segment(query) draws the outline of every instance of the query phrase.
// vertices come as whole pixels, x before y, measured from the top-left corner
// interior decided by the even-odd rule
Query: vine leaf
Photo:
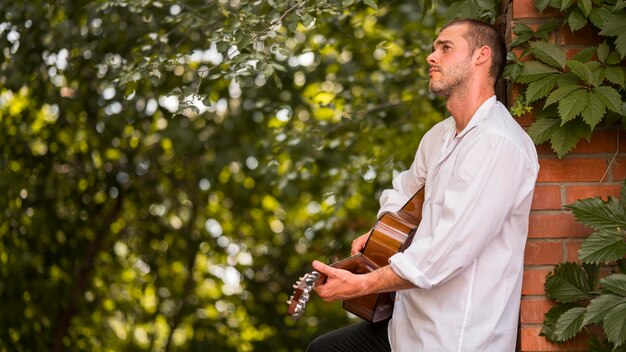
[[[536,8],[541,12],[543,12],[548,6],[549,5],[551,0],[535,0],[534,3]]]
[[[562,99],[560,101],[558,110],[563,124],[573,119],[585,109],[587,101],[587,97],[585,89],[577,89]]]
[[[607,202],[598,197],[579,200],[565,207],[565,208],[570,209],[577,220],[588,226],[598,230],[606,229],[607,230],[615,230],[617,227],[626,228],[626,212],[625,205],[619,200],[613,197],[609,197]]]
[[[607,59],[610,52],[610,49],[605,40],[604,42],[599,45],[597,50],[599,62],[605,63],[606,59]]]
[[[524,66],[519,76],[518,81],[522,83],[529,83],[540,79],[545,77],[550,74],[559,73],[559,71],[554,68],[547,65],[538,61],[530,61],[525,63],[524,62]]]
[[[612,294],[603,294],[593,299],[587,307],[584,320],[582,325],[586,325],[592,323],[598,323],[602,321],[608,312],[616,306],[622,303],[626,302],[626,298],[622,297]]]
[[[558,68],[564,68],[566,62],[566,58],[565,51],[559,47],[554,44],[542,41],[538,41],[531,43],[532,52],[535,57],[541,61],[553,67]]]
[[[563,156],[575,147],[581,138],[583,137],[589,140],[592,132],[588,125],[581,121],[577,120],[572,120],[561,126],[554,132],[550,139],[552,149],[556,152],[559,158]]]
[[[594,91],[587,91],[586,93],[587,97],[586,101],[586,105],[584,109],[581,113],[584,121],[593,129],[602,119],[606,111],[606,106],[596,97]]]
[[[598,26],[603,30],[598,34],[605,36],[617,36],[615,43],[616,47],[622,58],[626,57],[626,14],[622,13],[612,13],[608,16],[606,16],[602,26]]]
[[[555,327],[554,333],[556,340],[561,341],[565,341],[575,336],[579,332],[580,332],[583,326],[585,307],[574,307],[562,314],[557,321]]]
[[[606,105],[608,109],[618,113],[622,113],[621,112],[622,99],[619,93],[615,88],[607,86],[594,87],[593,90],[597,97]]]
[[[582,0],[578,2],[578,6],[585,18],[589,17],[592,7],[592,0]]]
[[[606,79],[610,82],[618,85],[625,89],[626,86],[624,70],[621,66],[615,65],[609,65],[605,67],[605,73]]]
[[[621,296],[626,300],[626,274],[614,274],[604,278],[600,280],[600,284],[606,289],[613,293],[617,294]]]
[[[544,108],[545,108],[554,103],[562,99],[570,94],[576,90],[581,89],[580,85],[574,84],[568,84],[566,85],[562,85],[557,89],[552,92],[548,97],[545,103]]]
[[[603,321],[604,330],[605,330],[608,340],[618,346],[623,345],[626,341],[626,302],[624,302],[619,305],[615,307],[608,313],[606,315]]]
[[[626,256],[626,238],[622,232],[618,231],[601,230],[590,235],[583,243],[578,253],[580,260],[586,263],[593,263],[597,264],[610,262],[617,260]]]
[[[587,275],[582,267],[572,262],[566,262],[557,265],[554,269],[546,278],[545,286],[548,297],[557,301],[566,303],[575,302],[587,298],[590,290],[590,286]]]
[[[558,82],[559,76],[560,75],[552,74],[530,83],[527,88],[526,93],[526,99],[527,105],[537,100],[545,97],[551,92]]]
[[[534,121],[528,129],[528,133],[535,144],[540,144],[545,142],[550,139],[550,138],[559,127],[561,121],[557,118],[545,118],[543,119],[539,119]]]
[[[570,13],[567,17],[567,22],[572,32],[576,31],[584,27],[587,23],[587,18],[580,9],[576,9],[576,10],[570,12]],[[581,3],[580,1],[579,4]]]
[[[581,79],[588,84],[592,84],[593,80],[593,76],[590,68],[583,63],[579,61],[573,60],[568,60],[567,65],[573,73]]]
[[[545,336],[549,341],[556,342],[555,330],[556,324],[562,314],[571,309],[580,306],[570,303],[556,305],[549,309],[549,310],[544,316],[544,320],[540,336]]]

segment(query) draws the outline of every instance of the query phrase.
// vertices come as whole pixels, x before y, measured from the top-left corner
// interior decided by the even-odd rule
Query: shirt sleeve
[[[428,134],[421,140],[414,159],[409,169],[405,170],[394,177],[392,181],[392,188],[383,191],[379,199],[380,205],[378,216],[388,211],[395,212],[401,209],[412,196],[424,185],[426,178],[426,142],[428,139]]]
[[[475,260],[494,237],[501,233],[504,223],[513,210],[516,192],[521,184],[521,179],[527,175],[529,162],[523,154],[513,143],[503,136],[485,134],[461,151],[456,162],[455,170],[446,188],[442,204],[431,204],[439,214],[439,218],[430,235],[422,236],[414,241],[405,252],[396,254],[389,259],[390,264],[397,274],[421,288],[427,289],[445,282],[461,272]]]

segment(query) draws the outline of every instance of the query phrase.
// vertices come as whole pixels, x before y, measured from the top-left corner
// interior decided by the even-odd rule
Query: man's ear
[[[483,46],[478,49],[478,55],[475,62],[478,66],[479,65],[490,62],[491,60],[492,52],[490,47],[488,46]]]

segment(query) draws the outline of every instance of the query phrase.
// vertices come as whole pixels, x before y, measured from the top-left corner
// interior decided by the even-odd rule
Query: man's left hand
[[[312,265],[314,269],[325,275],[326,279],[323,283],[316,285],[315,290],[322,299],[328,302],[340,300],[345,300],[367,294],[365,291],[366,285],[365,286],[364,275],[356,275],[346,270],[334,268],[315,260]]]

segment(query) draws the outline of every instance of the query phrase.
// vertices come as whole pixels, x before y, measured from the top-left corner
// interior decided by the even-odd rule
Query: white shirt
[[[422,139],[411,167],[394,178],[393,189],[384,191],[381,197],[381,212],[396,211],[421,187],[425,184],[425,197],[422,220],[411,245],[404,253],[395,254],[388,261],[395,272],[419,288],[397,291],[393,316],[389,326],[389,339],[393,350],[402,352],[425,351],[455,351],[506,352],[515,350],[523,268],[524,249],[527,236],[529,211],[539,166],[535,146],[525,132],[511,116],[505,107],[493,96],[483,103],[464,130],[455,136],[455,120],[451,117],[434,126]]]

